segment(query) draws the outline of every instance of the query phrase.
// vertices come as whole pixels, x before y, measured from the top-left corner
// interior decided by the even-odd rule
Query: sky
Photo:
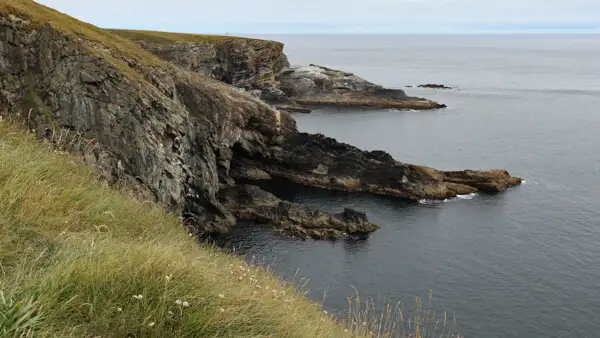
[[[85,0],[38,0],[38,2],[99,26],[109,28],[129,28],[199,33],[226,34],[240,33],[251,34],[304,33],[578,33],[600,33],[600,0],[295,0],[105,0],[101,1]]]

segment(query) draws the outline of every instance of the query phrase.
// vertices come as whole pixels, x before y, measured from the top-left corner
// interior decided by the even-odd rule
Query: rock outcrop
[[[237,153],[232,164],[231,175],[237,178],[252,179],[283,178],[304,185],[340,191],[361,192],[399,197],[410,200],[437,199],[441,200],[459,195],[481,192],[495,193],[521,183],[521,179],[510,176],[508,172],[503,170],[477,171],[470,170],[446,172],[427,167],[402,163],[393,159],[391,155],[382,151],[364,151],[352,146],[318,134],[297,133],[287,139],[282,148],[270,152],[267,157],[245,154],[243,150],[234,149]]]
[[[407,109],[429,109],[444,108],[445,105],[425,99],[407,96],[404,91],[397,89],[388,89],[365,80],[353,74],[316,65],[292,68],[282,71],[277,77],[282,91],[295,103],[307,106],[317,106],[321,105],[338,106],[385,108]]]
[[[407,96],[405,92],[399,89],[388,89],[365,80],[351,73],[315,65],[299,67],[290,67],[288,60],[283,51],[283,44],[274,41],[235,38],[214,40],[204,39],[200,35],[195,42],[189,35],[166,33],[160,40],[155,39],[158,33],[122,30],[113,30],[113,32],[133,40],[143,48],[161,58],[172,62],[184,68],[233,85],[246,91],[279,109],[291,112],[308,112],[310,106],[335,106],[406,109],[439,109],[447,106],[430,100]]]
[[[157,202],[173,213],[178,214],[200,234],[228,232],[239,219],[252,219],[273,225],[296,235],[322,238],[367,233],[376,229],[362,214],[349,210],[340,215],[329,215],[288,202],[280,201],[255,188],[236,186],[235,178],[265,179],[279,177],[310,186],[351,191],[362,191],[406,198],[444,198],[456,194],[477,191],[500,191],[521,181],[502,171],[444,172],[397,162],[384,152],[366,152],[323,136],[299,133],[290,114],[276,110],[234,87],[162,60],[123,37],[81,22],[29,0],[1,0],[0,5],[0,113],[11,119],[19,119],[31,130],[60,147],[79,155],[109,182],[124,182],[146,199]]]
[[[286,56],[283,52],[284,45],[280,42],[265,40],[230,37],[221,37],[217,39],[212,39],[208,36],[172,33],[164,35],[157,32],[122,30],[111,30],[111,32],[133,40],[146,50],[161,58],[172,62],[181,67],[201,74],[207,77],[227,83],[249,92],[253,95],[269,102],[288,101],[284,94],[278,87],[276,75],[290,65]]]
[[[421,84],[423,85],[418,85],[419,88],[439,89],[453,89],[453,87],[448,86],[441,84]]]
[[[248,185],[238,185],[220,190],[220,199],[226,207],[234,213],[238,220],[254,221],[263,224],[271,225],[290,235],[302,238],[333,239],[344,237],[363,236],[380,228],[369,222],[365,214],[348,208],[338,215],[332,215],[288,201],[282,201],[274,195],[256,186]]]

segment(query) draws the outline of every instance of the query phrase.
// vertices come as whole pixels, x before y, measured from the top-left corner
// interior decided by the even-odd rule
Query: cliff
[[[362,234],[378,229],[359,212],[350,210],[342,215],[326,215],[300,205],[281,201],[250,186],[237,186],[235,180],[241,178],[280,177],[311,186],[350,191],[362,191],[413,199],[450,197],[460,193],[480,191],[501,191],[520,182],[504,171],[446,173],[427,168],[399,163],[384,152],[365,152],[323,136],[299,133],[292,118],[285,112],[273,110],[269,106],[236,88],[216,79],[223,76],[243,82],[252,77],[271,76],[287,64],[280,51],[281,44],[266,42],[273,50],[252,51],[253,40],[233,40],[214,38],[245,55],[252,54],[266,62],[231,62],[248,68],[241,73],[238,66],[228,68],[217,62],[213,71],[202,74],[160,59],[125,37],[82,22],[29,0],[1,0],[0,9],[0,106],[8,118],[19,119],[40,138],[50,140],[64,149],[79,155],[110,183],[125,183],[145,199],[157,202],[171,212],[180,215],[198,233],[226,232],[241,219],[254,219],[280,228],[293,235],[320,237],[336,237]],[[201,69],[208,69],[215,52],[207,60],[190,63]],[[228,60],[235,54],[230,48]],[[205,42],[190,42],[195,46]]]
[[[143,48],[161,58],[172,62],[185,69],[190,70],[248,91],[256,91],[261,98],[267,101],[279,100],[285,95],[280,91],[276,90],[278,83],[275,76],[290,65],[283,51],[283,44],[275,41],[232,37],[147,31],[123,30],[117,30],[113,29],[112,32],[136,42]]]
[[[265,101],[282,109],[295,110],[325,105],[382,108],[415,109],[429,109],[444,108],[445,105],[426,99],[407,96],[401,89],[388,89],[365,80],[351,73],[311,64],[303,67],[291,67],[283,50],[283,44],[273,41],[221,36],[214,36],[161,32],[126,30],[111,30],[111,32],[134,41],[146,50],[165,60],[170,61],[184,68],[238,87]]]

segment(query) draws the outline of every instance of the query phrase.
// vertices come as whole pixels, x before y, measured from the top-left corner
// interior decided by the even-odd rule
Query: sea
[[[267,265],[284,280],[294,282],[331,313],[344,312],[355,293],[378,304],[402,302],[408,308],[420,297],[428,303],[431,290],[431,307],[456,318],[457,329],[463,337],[600,337],[600,36],[586,35],[284,35],[263,37],[284,42],[291,64],[315,64],[345,70],[387,87],[404,89],[411,96],[425,97],[448,105],[447,109],[426,111],[323,109],[294,116],[301,131],[324,134],[367,150],[384,149],[398,160],[448,170],[502,168],[524,179],[524,184],[499,194],[467,196],[442,202],[407,203],[398,199],[326,191],[275,182],[268,189],[283,198],[337,213],[347,206],[366,212],[370,220],[382,227],[366,240],[308,241],[294,240],[256,224],[242,224],[228,239],[226,244],[251,262]],[[455,86],[454,90],[441,90],[406,87],[430,83]]]

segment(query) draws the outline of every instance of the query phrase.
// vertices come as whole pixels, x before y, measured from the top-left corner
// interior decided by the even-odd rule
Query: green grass
[[[79,20],[53,9],[40,4],[31,0],[0,0],[0,13],[13,14],[30,20],[32,29],[39,28],[44,25],[50,25],[60,31],[69,35],[74,35],[82,37],[89,41],[98,43],[124,56],[131,57],[153,63],[163,63],[160,59],[147,52],[131,41],[118,35],[110,33],[109,31]]]
[[[247,264],[241,259],[209,245],[201,244],[189,234],[177,217],[166,213],[152,203],[137,200],[123,189],[116,190],[97,180],[92,171],[73,157],[43,143],[0,120],[0,260],[0,337],[313,337],[451,337],[456,323],[444,312],[437,315],[432,308],[423,306],[417,297],[416,309],[404,309],[403,304],[385,305],[378,310],[372,301],[362,301],[359,296],[349,298],[347,310],[332,317],[322,311],[321,305],[308,300],[303,292],[283,283],[266,269]]]
[[[217,43],[230,40],[240,40],[263,41],[268,41],[264,40],[239,37],[218,35],[198,34],[181,33],[173,32],[165,32],[142,30],[107,29],[111,32],[128,39],[136,41],[140,40],[158,44],[168,44],[185,42],[190,43],[197,43],[201,42],[212,43]]]
[[[31,0],[0,0],[0,15],[14,15],[30,21],[29,29],[38,29],[44,25],[48,25],[68,36],[81,38],[89,42],[86,47],[90,54],[100,57],[116,68],[120,70],[122,74],[135,81],[133,83],[148,85],[147,80],[140,72],[129,65],[125,60],[135,60],[141,67],[169,67],[168,63],[148,52],[131,40],[106,30],[82,21]]]
[[[322,312],[319,305],[308,300],[294,288],[282,285],[278,278],[262,268],[250,266],[240,259],[207,245],[200,244],[190,236],[178,219],[150,203],[137,200],[125,193],[114,190],[96,180],[92,172],[69,155],[55,151],[0,121],[0,262],[0,290],[5,301],[0,302],[0,332],[0,336],[71,337],[194,337],[207,336],[230,337],[326,337],[343,336],[343,328]]]

